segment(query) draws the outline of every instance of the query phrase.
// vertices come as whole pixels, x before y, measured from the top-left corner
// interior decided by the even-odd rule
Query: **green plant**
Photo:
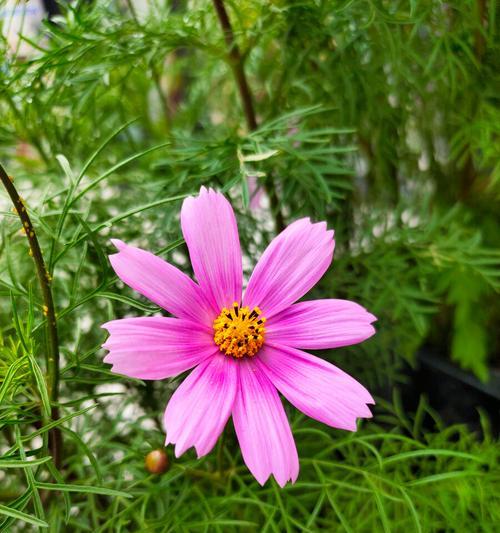
[[[380,401],[374,419],[352,436],[293,415],[292,422],[302,460],[300,481],[281,492],[273,482],[261,489],[247,474],[229,430],[209,458],[172,460],[171,470],[159,478],[145,473],[143,455],[163,444],[159,413],[176,383],[154,384],[116,378],[102,362],[104,334],[98,325],[126,313],[151,314],[160,311],[118,284],[107,260],[112,236],[151,250],[184,268],[187,256],[176,218],[181,199],[207,183],[228,193],[238,211],[243,248],[254,259],[283,224],[301,216],[324,219],[336,230],[335,267],[326,275],[314,296],[345,297],[361,302],[379,317],[377,335],[363,346],[322,354],[374,389],[400,384],[402,367],[427,342],[483,379],[498,362],[498,239],[496,207],[499,191],[498,24],[495,3],[482,0],[443,3],[431,0],[328,0],[296,2],[224,2],[232,33],[209,1],[154,3],[146,15],[112,2],[79,2],[61,6],[61,15],[43,27],[46,39],[34,44],[35,55],[24,60],[9,52],[3,40],[0,73],[0,157],[26,207],[48,269],[58,328],[59,370],[49,369],[43,295],[20,219],[2,192],[0,238],[0,519],[3,527],[49,526],[54,531],[130,531],[253,530],[440,531],[494,531],[498,521],[498,446],[484,419],[482,436],[462,426],[445,427],[424,401],[416,414],[405,414],[398,401]],[[249,210],[248,177],[254,175],[268,198],[268,208]],[[59,461],[54,455],[54,440],[59,433],[64,444]],[[53,376],[60,378],[60,396],[53,396]]]

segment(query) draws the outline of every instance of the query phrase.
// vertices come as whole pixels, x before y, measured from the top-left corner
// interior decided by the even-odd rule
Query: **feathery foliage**
[[[497,203],[500,190],[500,140],[498,12],[493,1],[383,0],[226,1],[239,58],[230,53],[211,1],[152,2],[146,13],[138,9],[139,3],[100,1],[60,4],[60,15],[44,25],[42,38],[32,43],[33,55],[24,59],[0,42],[0,158],[22,197],[42,250],[56,310],[60,357],[59,394],[54,394],[46,364],[50,324],[26,237],[8,196],[0,192],[0,529],[67,531],[348,531],[494,531],[500,522],[500,451],[484,415],[481,435],[461,425],[446,427],[423,399],[416,413],[405,413],[397,394],[384,401],[382,391],[403,387],[402,369],[426,343],[485,381],[498,362],[499,268]],[[178,381],[154,383],[116,377],[102,361],[105,332],[98,326],[110,318],[153,314],[160,310],[118,282],[107,259],[110,235],[153,251],[190,273],[177,217],[182,199],[205,183],[227,192],[238,212],[242,245],[253,263],[282,224],[303,216],[326,220],[336,231],[336,258],[314,295],[358,300],[379,318],[376,336],[360,346],[321,354],[381,393],[374,415],[355,435],[330,429],[289,410],[301,462],[299,482],[282,490],[272,481],[261,489],[245,468],[232,429],[228,428],[212,454],[198,461],[190,451],[160,477],[145,472],[144,454],[163,445],[161,412]],[[242,66],[250,89],[257,128],[246,122],[235,73]],[[266,194],[263,209],[251,209],[250,176]],[[64,441],[59,459],[54,458],[54,439]]]

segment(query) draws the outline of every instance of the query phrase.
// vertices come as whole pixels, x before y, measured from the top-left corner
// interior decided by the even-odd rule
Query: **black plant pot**
[[[459,368],[430,348],[424,348],[417,354],[417,367],[408,370],[408,386],[403,389],[403,400],[405,407],[413,411],[416,409],[421,395],[426,395],[432,408],[436,410],[445,424],[465,423],[473,430],[481,431],[480,416],[480,411],[486,413],[490,421],[492,433],[497,437],[500,433],[500,370],[491,370],[488,382],[484,383],[471,374]]]

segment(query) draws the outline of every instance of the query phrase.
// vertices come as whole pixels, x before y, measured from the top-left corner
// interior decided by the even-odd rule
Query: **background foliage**
[[[19,58],[3,41],[0,74],[0,157],[26,202],[52,279],[61,354],[59,396],[54,398],[47,375],[44,307],[26,239],[6,194],[1,193],[0,268],[0,525],[17,531],[49,527],[51,531],[318,531],[494,531],[500,522],[499,446],[484,415],[480,432],[461,425],[446,427],[424,397],[415,413],[407,413],[397,394],[419,348],[427,343],[484,381],[498,364],[498,197],[500,189],[500,141],[498,12],[494,1],[378,0],[226,1],[240,58],[229,49],[211,1],[152,2],[147,13],[134,2],[98,1],[61,4],[61,14],[47,24],[31,58]],[[360,302],[379,317],[377,335],[361,346],[320,353],[380,393],[374,418],[353,435],[330,429],[289,410],[301,461],[298,483],[281,491],[273,481],[261,489],[244,467],[231,426],[210,456],[198,461],[190,451],[159,477],[145,472],[144,454],[163,445],[160,414],[177,382],[145,383],[112,375],[102,361],[103,323],[109,318],[150,314],[160,311],[118,282],[109,265],[110,235],[151,250],[190,272],[177,214],[183,197],[197,191],[205,183],[229,193],[238,212],[241,236],[250,266],[282,224],[304,215],[326,220],[336,231],[336,259],[313,296],[344,297]],[[235,77],[243,65],[255,109],[256,129],[245,118]],[[64,444],[60,466],[51,457],[50,434],[59,428]],[[254,210],[249,177],[269,193]]]

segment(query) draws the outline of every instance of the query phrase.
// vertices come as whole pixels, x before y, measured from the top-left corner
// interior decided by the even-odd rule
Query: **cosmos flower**
[[[115,272],[129,286],[170,313],[173,317],[154,316],[114,320],[102,325],[111,333],[103,347],[110,351],[105,358],[115,373],[147,380],[163,380],[194,368],[172,395],[164,415],[166,442],[174,444],[177,458],[193,445],[199,457],[209,454],[231,416],[245,463],[261,485],[273,474],[280,486],[297,479],[299,468],[297,450],[278,391],[292,404],[307,415],[332,427],[355,431],[357,418],[372,416],[367,404],[375,403],[370,394],[360,383],[333,365],[302,350],[333,348],[358,343],[373,335],[375,317],[358,304],[346,300],[326,299],[296,302],[318,282],[331,263],[334,249],[333,230],[327,230],[326,223],[312,223],[307,217],[293,222],[270,243],[257,264],[242,296],[242,258],[236,220],[232,207],[222,194],[202,187],[199,196],[185,199],[181,213],[181,224],[198,284],[174,266],[146,251],[113,239],[119,252],[109,257]]]

